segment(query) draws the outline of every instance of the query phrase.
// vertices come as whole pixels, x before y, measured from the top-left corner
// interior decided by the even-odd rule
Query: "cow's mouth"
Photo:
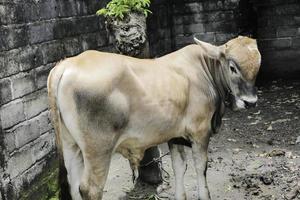
[[[234,95],[233,94],[231,91],[228,91],[228,96],[226,102],[226,106],[230,108],[231,110],[236,111],[241,110],[247,108],[247,107],[244,101],[240,98]]]

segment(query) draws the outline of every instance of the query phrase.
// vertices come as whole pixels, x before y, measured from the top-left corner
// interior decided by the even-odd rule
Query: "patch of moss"
[[[43,173],[37,177],[34,181],[27,186],[25,190],[21,192],[19,200],[23,200],[33,199],[36,200],[58,200],[58,192],[59,194],[58,184],[57,179],[58,181],[58,164],[56,160],[55,159],[51,159],[48,163],[49,163],[45,168]]]

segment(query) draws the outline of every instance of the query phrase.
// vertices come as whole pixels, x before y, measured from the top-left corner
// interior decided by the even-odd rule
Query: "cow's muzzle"
[[[257,95],[252,95],[254,96],[242,96],[241,99],[243,101],[245,108],[252,108],[256,106],[258,98],[257,99]]]

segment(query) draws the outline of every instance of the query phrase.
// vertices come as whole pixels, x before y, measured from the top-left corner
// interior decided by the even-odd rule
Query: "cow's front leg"
[[[193,142],[192,147],[192,151],[195,168],[197,174],[198,194],[198,198],[201,200],[210,200],[210,194],[208,188],[206,176],[207,166],[207,151],[208,143],[208,139],[209,138],[205,139],[200,142]]]
[[[175,176],[175,199],[178,200],[186,200],[186,195],[184,185],[184,175],[186,171],[187,167],[186,156],[183,145],[178,145],[171,143],[173,142],[168,142],[169,148],[171,153],[172,165]]]

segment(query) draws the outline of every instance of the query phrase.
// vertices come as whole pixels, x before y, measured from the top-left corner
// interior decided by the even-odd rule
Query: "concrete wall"
[[[49,70],[54,66],[56,62],[66,57],[75,55],[87,49],[99,49],[107,51],[111,49],[104,26],[104,22],[94,15],[95,11],[106,2],[91,0],[28,0],[24,1],[12,0],[0,0],[0,110],[1,123],[0,144],[0,186],[1,190],[0,198],[9,200],[16,199],[21,188],[29,184],[45,167],[49,158],[53,155],[55,148],[54,134],[50,121],[47,101],[46,82]]]

